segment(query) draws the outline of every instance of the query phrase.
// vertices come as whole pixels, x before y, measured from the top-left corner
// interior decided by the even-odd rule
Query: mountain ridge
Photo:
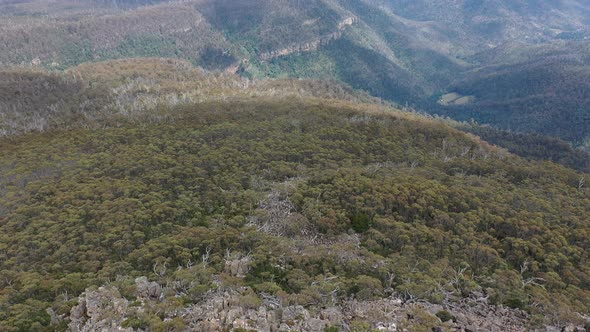
[[[118,330],[129,332],[158,331],[385,331],[432,332],[455,331],[581,331],[590,328],[590,186],[590,154],[576,147],[590,148],[588,27],[589,4],[576,0],[446,0],[435,2],[424,0],[176,0],[0,0],[0,331],[23,332]]]

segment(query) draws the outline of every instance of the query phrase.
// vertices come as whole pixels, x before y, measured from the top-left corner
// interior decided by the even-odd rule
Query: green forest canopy
[[[51,306],[59,315],[68,313],[78,295],[88,286],[144,275],[154,278],[181,278],[172,272],[163,276],[155,273],[154,266],[174,267],[200,260],[207,249],[212,253],[207,275],[219,275],[223,286],[248,285],[258,291],[281,295],[290,303],[320,307],[326,299],[311,281],[320,276],[338,276],[338,298],[370,299],[385,296],[389,286],[401,297],[425,299],[437,303],[479,291],[489,295],[492,302],[528,310],[539,322],[576,319],[575,312],[590,313],[590,194],[581,174],[549,162],[529,162],[436,121],[383,108],[324,99],[268,97],[247,97],[160,107],[153,110],[160,122],[121,122],[112,127],[50,131],[3,138],[0,147],[0,330],[12,331],[53,330],[46,308]],[[227,251],[252,254],[253,267],[243,281],[223,276],[223,257]],[[264,232],[259,223],[273,222],[264,203],[271,192],[278,192],[278,200],[289,203],[289,218],[276,225],[275,232]],[[183,296],[181,302],[169,303],[168,311],[198,300],[203,291],[214,286],[208,277],[200,281],[201,287]],[[463,271],[458,282],[453,283],[456,271]]]

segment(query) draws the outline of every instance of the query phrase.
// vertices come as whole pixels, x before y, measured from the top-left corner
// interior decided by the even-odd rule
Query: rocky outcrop
[[[132,329],[126,329],[121,327],[122,322],[124,321],[126,312],[128,307],[128,301],[122,297],[117,289],[112,287],[101,287],[96,290],[88,290],[79,297],[77,305],[71,309],[70,316],[70,322],[68,326],[68,330],[74,332],[112,331],[132,331]]]
[[[265,303],[260,307],[253,309],[245,308],[239,298],[248,292],[249,288],[243,288],[235,293],[223,292],[211,296],[208,300],[186,309],[183,316],[191,324],[191,330],[209,332],[219,331],[223,329],[239,329],[254,330],[263,332],[286,331],[321,332],[327,327],[340,325],[343,321],[339,308],[329,308],[313,314],[301,305],[281,307],[278,300],[270,298],[265,299]]]
[[[452,320],[444,322],[435,315],[445,309],[440,305],[428,303],[407,303],[396,297],[371,301],[361,301],[351,300],[327,308],[306,308],[300,305],[290,306],[282,306],[277,298],[266,297],[263,304],[256,309],[245,309],[240,303],[240,297],[251,290],[244,288],[233,294],[227,292],[212,294],[208,300],[186,309],[183,315],[195,331],[218,331],[222,328],[240,328],[265,332],[284,331],[320,332],[332,326],[345,330],[353,329],[360,322],[365,326],[381,331],[410,331],[419,326],[434,331],[481,332],[530,331],[527,327],[528,317],[525,312],[487,304],[470,302],[447,309],[452,316]]]
[[[263,53],[259,55],[260,59],[267,61],[278,57],[301,52],[307,52],[317,50],[321,46],[326,45],[335,40],[341,38],[343,33],[347,27],[358,23],[358,17],[349,17],[337,23],[336,31],[322,36],[319,38],[306,43],[294,44],[284,48]]]
[[[162,287],[158,283],[154,282],[149,282],[147,277],[140,277],[135,279],[135,282],[137,286],[137,297],[143,299],[148,300],[153,300],[160,299],[163,294],[162,291]]]
[[[143,277],[135,279],[137,300],[130,304],[114,287],[102,287],[88,290],[79,297],[79,303],[71,309],[68,330],[74,332],[109,331],[135,331],[124,323],[131,321],[155,308],[164,322],[175,319],[183,322],[183,331],[194,331],[213,332],[240,329],[268,332],[288,331],[321,332],[332,326],[342,331],[365,329],[381,331],[400,332],[418,330],[461,332],[522,332],[526,331],[561,332],[587,332],[586,327],[577,326],[555,327],[546,327],[536,330],[529,327],[528,315],[524,311],[488,304],[486,300],[479,297],[464,299],[460,303],[441,305],[424,302],[406,302],[396,297],[392,297],[371,301],[346,300],[331,305],[306,307],[299,305],[285,305],[280,297],[263,293],[257,294],[250,287],[226,288],[207,292],[197,303],[181,308],[176,307],[172,310],[165,309],[165,302],[179,296],[157,283]],[[239,270],[229,264],[225,267],[234,275],[239,275]],[[233,261],[238,266],[250,261],[243,257]]]
[[[242,278],[246,276],[250,268],[251,260],[250,256],[238,257],[240,256],[232,258],[230,257],[226,258],[224,271],[230,275],[234,277]]]

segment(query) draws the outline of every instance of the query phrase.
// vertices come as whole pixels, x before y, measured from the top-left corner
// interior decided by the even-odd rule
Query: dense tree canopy
[[[67,313],[75,298],[85,287],[111,282],[125,288],[124,277],[146,276],[164,281],[198,278],[200,287],[182,293],[180,304],[168,303],[167,310],[199,300],[201,293],[210,288],[246,284],[259,293],[271,293],[284,298],[286,302],[312,306],[323,306],[331,297],[369,299],[391,294],[443,303],[478,291],[487,294],[494,303],[526,309],[541,321],[576,319],[575,312],[590,312],[589,234],[590,194],[579,173],[548,162],[528,162],[433,120],[381,108],[320,99],[261,97],[163,106],[152,111],[160,116],[160,122],[126,123],[103,129],[54,130],[1,139],[0,151],[0,329],[8,331],[55,330],[45,309],[51,307],[59,314]],[[224,269],[224,257],[250,255],[252,266],[244,279],[232,278]],[[173,270],[202,260],[207,253],[208,269],[189,276]],[[330,283],[315,283],[318,278],[331,279]]]

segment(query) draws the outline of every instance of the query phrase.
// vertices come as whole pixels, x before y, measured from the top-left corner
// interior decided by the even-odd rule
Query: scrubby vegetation
[[[386,308],[395,300],[441,305],[435,313],[416,308],[400,327],[431,331],[435,324],[454,320],[458,308],[496,304],[524,311],[515,324],[528,320],[527,329],[548,324],[560,327],[590,316],[590,187],[588,154],[572,146],[590,149],[588,4],[575,0],[556,6],[549,1],[420,1],[284,0],[212,1],[108,0],[60,1],[14,0],[0,2],[0,331],[65,331],[72,308],[85,318],[79,295],[88,290],[86,299],[116,299],[132,308],[120,315],[122,327],[179,332],[192,324],[178,311],[211,300],[214,293],[239,308],[256,310],[270,302],[278,309],[299,306],[287,323],[335,305],[376,302]],[[457,123],[399,111],[390,102],[471,123]],[[438,104],[439,97],[455,92],[461,103]],[[376,327],[356,319],[348,326],[360,331]],[[549,134],[560,139],[514,132]],[[475,124],[492,124],[509,132]]]
[[[158,106],[171,106],[206,100],[225,100],[239,96],[246,97],[272,96],[317,97],[382,104],[380,100],[336,82],[311,80],[280,80],[254,81],[226,73],[213,73],[194,67],[189,62],[173,59],[147,58],[121,60],[80,65],[65,72],[50,72],[43,70],[11,69],[0,72],[0,136],[19,134],[36,131],[85,127],[96,128],[107,126],[116,126],[126,121],[143,122],[161,121],[160,117],[149,111]]]
[[[75,91],[105,91],[107,110],[93,122],[80,121],[68,130],[48,127],[46,131],[3,137],[0,146],[0,331],[61,330],[66,325],[51,325],[50,307],[56,315],[68,314],[77,296],[89,286],[111,283],[133,302],[133,277],[146,276],[177,291],[157,308],[125,323],[129,327],[183,326],[181,321],[163,323],[157,312],[169,312],[199,301],[208,290],[249,286],[252,292],[241,295],[241,306],[255,309],[266,295],[276,296],[285,303],[317,308],[349,298],[372,300],[395,294],[406,299],[422,299],[444,305],[478,293],[496,303],[529,311],[536,323],[578,321],[577,313],[590,313],[589,231],[590,197],[584,175],[550,162],[529,162],[439,122],[377,105],[357,104],[367,96],[351,94],[344,86],[320,89],[321,83],[281,81],[253,83],[223,75],[203,75],[191,83],[172,70],[183,63],[154,60],[150,63],[125,61],[83,66],[67,74],[76,77],[77,83],[64,86]],[[327,99],[331,93],[349,100]],[[189,77],[198,71],[185,70]],[[146,68],[172,69],[142,71]]]
[[[558,138],[540,135],[541,134],[528,134],[501,130],[488,126],[483,126],[472,123],[461,123],[455,126],[462,130],[475,134],[488,142],[505,148],[511,152],[523,157],[535,160],[550,160],[568,167],[586,172],[590,172],[590,154],[583,149],[579,148],[574,148],[565,141]]]
[[[29,66],[63,70],[83,63],[134,57],[166,57],[182,59],[209,70],[227,71],[251,78],[295,78],[339,80],[353,87],[401,105],[410,105],[430,113],[449,116],[462,121],[471,119],[512,131],[541,133],[561,138],[575,145],[588,147],[588,77],[590,28],[587,17],[590,8],[584,1],[574,0],[559,4],[538,0],[515,4],[511,1],[383,1],[317,0],[303,2],[296,0],[198,1],[122,0],[55,1],[20,0],[0,3],[0,67]],[[467,105],[440,107],[435,102],[442,94],[457,92],[476,97]]]

